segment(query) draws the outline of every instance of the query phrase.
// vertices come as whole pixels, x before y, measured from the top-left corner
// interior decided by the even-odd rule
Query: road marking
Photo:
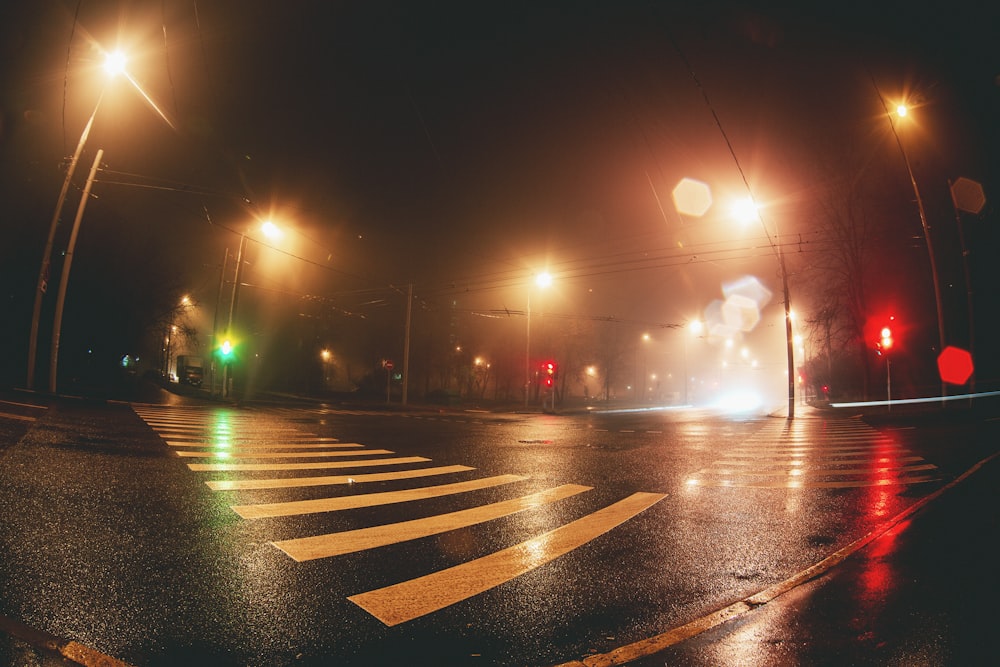
[[[382,473],[367,473],[350,475],[264,479],[228,480],[218,480],[206,481],[205,484],[214,491],[248,490],[349,484],[399,480],[469,471],[476,468],[462,465],[453,465]]]
[[[771,468],[779,467],[806,468],[822,465],[856,465],[868,462],[877,465],[881,459],[885,463],[910,463],[924,460],[921,456],[894,457],[890,459],[886,457],[874,457],[870,455],[865,457],[858,456],[816,457],[812,456],[794,458],[773,456],[755,460],[750,459],[746,460],[720,459],[712,464],[716,467],[732,467]]]
[[[687,487],[746,488],[846,488],[913,484],[936,480],[933,476],[916,474],[939,469],[883,433],[865,424],[805,420],[787,424],[768,424],[741,445],[728,451],[710,465],[694,474],[687,482]]]
[[[340,555],[434,535],[514,514],[575,495],[591,489],[585,486],[566,484],[519,498],[420,519],[336,533],[272,542],[276,546],[298,562]]]
[[[412,456],[381,459],[375,459],[356,461],[344,461],[277,464],[224,463],[202,464],[187,464],[192,471],[257,471],[280,470],[301,470],[330,469],[377,466],[426,462],[432,460],[426,457]]]
[[[232,509],[243,518],[250,519],[267,518],[315,513],[338,511],[406,502],[451,495],[498,486],[528,479],[517,475],[502,475],[457,483],[395,491],[329,498],[249,505],[232,505]]]
[[[257,453],[251,452],[243,453],[237,450],[230,450],[206,452],[198,451],[177,451],[173,452],[179,457],[193,457],[235,459],[240,458],[252,458],[256,459],[269,458],[305,458],[332,457],[392,454],[392,450],[378,449],[360,449],[347,451],[318,451],[296,452],[263,452]]]
[[[310,442],[298,443],[288,443],[272,444],[256,442],[244,443],[229,441],[212,443],[206,442],[192,442],[166,441],[167,445],[173,447],[190,447],[213,448],[231,450],[266,449],[309,449],[332,448],[359,448],[365,446],[358,443],[339,443],[335,442],[321,443]]]
[[[747,457],[755,457],[762,454],[818,454],[822,455],[831,454],[862,454],[874,451],[883,452],[906,452],[907,448],[897,445],[884,446],[875,443],[864,446],[842,447],[833,448],[820,445],[809,447],[800,446],[788,447],[773,446],[750,447],[739,447],[728,450],[731,455]]]
[[[619,502],[527,541],[481,558],[421,577],[347,598],[388,626],[394,626],[439,610],[488,590],[535,569],[583,545],[619,525],[664,498],[664,494],[636,493]]]
[[[905,472],[935,470],[936,466],[932,464],[924,464],[922,465],[898,466],[878,466],[855,468],[793,468],[762,470],[739,471],[739,475],[743,477],[770,477],[777,476],[801,478],[844,475],[868,475],[874,473]],[[705,474],[732,478],[733,474],[728,471],[720,470],[704,470],[699,474]]]
[[[37,417],[23,415],[11,413],[6,413],[0,412],[0,418],[10,419],[14,420],[25,421],[37,421]]]

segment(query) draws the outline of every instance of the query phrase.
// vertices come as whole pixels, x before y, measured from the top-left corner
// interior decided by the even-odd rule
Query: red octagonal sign
[[[973,372],[974,368],[972,357],[968,351],[952,346],[948,346],[942,351],[937,360],[940,376],[943,381],[950,384],[961,385],[966,383]]]

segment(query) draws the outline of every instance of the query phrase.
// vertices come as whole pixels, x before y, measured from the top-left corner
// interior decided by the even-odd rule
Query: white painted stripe
[[[713,462],[712,467],[726,467],[772,468],[778,466],[790,466],[794,462],[794,467],[804,467],[812,465],[831,465],[839,463],[845,465],[855,465],[868,462],[876,466],[882,463],[896,463],[922,461],[922,457],[918,456],[900,457],[895,456],[891,457],[851,456],[840,455],[828,457],[811,457],[796,459],[786,457],[778,457],[760,458],[752,460],[743,460],[723,459]],[[882,462],[883,458],[888,459]]]
[[[699,472],[698,475],[715,475],[735,478],[780,476],[793,477],[813,477],[847,475],[861,475],[870,476],[877,473],[934,470],[938,467],[930,463],[921,465],[901,466],[872,466],[848,468],[813,468],[797,466],[790,468],[762,470],[758,469],[733,471],[722,469],[707,469]]]
[[[336,461],[301,463],[280,463],[262,464],[238,463],[187,464],[190,470],[197,471],[216,471],[220,472],[231,471],[262,471],[332,469],[392,465],[426,462],[432,460],[424,457],[412,456],[381,459],[369,459],[358,461]]]
[[[318,451],[296,452],[241,452],[237,450],[213,451],[209,452],[197,451],[174,451],[178,457],[194,457],[227,459],[250,458],[258,459],[269,458],[311,458],[332,457],[392,454],[392,450],[378,449],[358,449],[346,451]]]
[[[752,483],[736,482],[728,480],[708,481],[699,480],[691,482],[692,486],[746,488],[778,489],[793,488],[858,488],[884,486],[897,486],[938,481],[940,477],[922,476],[913,477],[859,480],[829,481],[807,481],[799,482],[795,481],[764,483]]]
[[[37,417],[23,415],[12,413],[6,413],[0,412],[0,418],[10,419],[14,420],[25,421],[37,421]]]
[[[234,505],[230,508],[245,519],[266,518],[345,510],[414,501],[473,491],[525,480],[529,478],[515,475],[503,475],[449,484],[386,492],[288,502],[247,505]]]
[[[495,587],[541,566],[583,545],[626,521],[665,497],[661,494],[637,493],[621,501],[535,538],[487,556],[415,579],[349,597],[353,602],[388,626],[394,626],[439,610]]]
[[[902,453],[909,451],[906,447],[886,447],[870,446],[864,447],[838,447],[834,448],[818,446],[816,447],[793,447],[745,448],[735,448],[727,451],[728,456],[747,458],[763,456],[786,455],[807,455],[814,456],[832,454],[871,455],[894,452]]]
[[[454,465],[380,473],[366,473],[351,475],[298,477],[266,479],[223,480],[206,481],[205,484],[214,491],[247,490],[301,487],[391,481],[470,471],[476,468],[460,465]]]
[[[591,487],[567,484],[522,497],[496,503],[410,521],[384,525],[337,533],[273,542],[275,546],[299,562],[345,554],[434,535],[469,526],[528,510],[590,490]]]
[[[171,440],[165,442],[168,446],[179,447],[209,448],[223,450],[282,449],[312,449],[335,448],[360,448],[365,446],[359,443],[339,443],[335,441],[326,443],[305,442],[301,443],[288,443],[232,442],[234,441],[216,442],[195,441],[189,442]]]

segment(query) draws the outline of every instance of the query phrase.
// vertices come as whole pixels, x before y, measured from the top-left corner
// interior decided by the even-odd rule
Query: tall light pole
[[[930,229],[922,197],[915,178],[908,155],[898,134],[892,112],[886,102],[873,79],[873,83],[882,103],[894,138],[903,160],[914,194],[929,258],[935,301],[939,342],[939,355],[945,348],[945,335],[941,292],[937,266],[931,238]],[[895,109],[896,118],[904,117],[909,113],[906,104],[899,104]],[[941,394],[943,398],[946,394],[947,388],[945,383],[942,379],[941,386]]]
[[[689,405],[689,399],[688,389],[689,381],[688,343],[688,335],[684,335],[684,346],[683,369],[684,374],[683,385],[683,401],[684,405]],[[704,325],[700,320],[692,320],[688,326],[688,334],[693,337],[697,337],[701,335]]]
[[[647,352],[645,345],[650,339],[650,333],[643,333],[640,337],[640,343],[636,349],[636,394],[637,402],[643,402],[645,399],[646,379]],[[643,362],[640,369],[638,358],[640,347],[642,348],[643,356]],[[641,385],[641,394],[640,391],[640,383]]]
[[[226,329],[226,340],[232,342],[232,333],[233,321],[236,314],[243,273],[244,261],[248,238],[247,232],[243,231],[240,237],[240,242],[236,259],[236,265]],[[261,230],[264,235],[273,240],[280,238],[283,234],[283,230],[269,220],[261,223]],[[228,397],[230,393],[229,386],[231,379],[229,375],[229,362],[223,364],[223,383],[222,392],[224,396]]]
[[[30,331],[27,365],[26,388],[33,389],[37,354],[37,342],[42,300],[47,288],[51,264],[51,256],[56,232],[70,184],[80,157],[85,147],[104,94],[103,88],[95,107],[82,132],[76,148],[68,166],[52,217],[46,242],[43,252],[36,288]],[[112,77],[124,71],[125,60],[120,52],[106,54],[104,70]]]
[[[759,221],[766,237],[777,257],[782,287],[784,309],[787,373],[787,417],[789,421],[794,420],[795,410],[795,386],[794,345],[792,323],[792,313],[786,261],[777,230],[773,240],[758,206],[752,197],[738,203],[734,208],[734,212],[744,223],[755,218]]]
[[[526,310],[526,351],[525,370],[526,374],[525,389],[525,409],[529,406],[531,383],[530,338],[531,326],[531,288],[529,287]],[[540,288],[548,288],[552,283],[552,276],[547,272],[542,272],[535,276],[534,285]]]
[[[83,191],[65,255],[64,264],[62,269],[54,316],[50,355],[49,384],[48,389],[50,393],[55,393],[57,388],[57,369],[62,317],[68,283],[76,241],[93,182],[103,156],[103,149],[99,149],[97,153]]]

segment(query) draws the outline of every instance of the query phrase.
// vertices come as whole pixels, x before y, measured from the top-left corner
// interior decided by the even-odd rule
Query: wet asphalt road
[[[974,427],[892,424],[872,428],[858,420],[803,418],[793,434],[779,418],[734,419],[698,413],[649,412],[567,416],[416,412],[406,415],[316,408],[191,409],[138,414],[144,406],[59,401],[36,420],[5,426],[0,465],[1,614],[57,636],[70,638],[134,665],[201,664],[400,664],[420,660],[440,664],[533,665],[601,659],[619,648],[674,629],[795,576],[946,485],[997,449],[995,421]],[[871,544],[874,556],[857,558],[744,617],[653,655],[638,658],[641,664],[818,664],[828,643],[888,648],[871,655],[892,656],[911,594],[945,595],[953,586],[911,582],[906,573],[946,553],[939,550],[891,571],[874,567],[888,547]],[[213,491],[204,482],[305,477],[312,471],[194,471],[176,451],[207,451],[165,444],[188,411],[217,437],[243,434],[259,445],[287,444],[307,433],[381,450],[429,459],[425,464],[471,467],[438,480],[414,479],[289,488]],[[655,494],[652,504],[560,556],[483,592],[390,626],[348,598],[475,561],[600,513],[635,494]],[[335,534],[489,506],[565,485],[590,488],[531,509],[400,543],[297,563],[272,543],[307,536]],[[525,478],[442,497],[311,514],[245,519],[230,507],[356,496],[509,475]],[[789,483],[789,473],[758,467],[761,456],[790,456],[815,441],[844,426],[872,448],[864,450],[865,473],[848,474],[853,462]],[[926,621],[937,628],[967,627],[961,605],[942,605],[941,618]],[[954,538],[973,529],[979,519],[967,512],[940,522]],[[823,623],[822,609],[838,617],[857,608],[855,625]],[[761,636],[773,638],[771,653],[747,650]],[[945,635],[939,642],[941,655],[963,655]],[[737,455],[749,442],[756,456]]]

